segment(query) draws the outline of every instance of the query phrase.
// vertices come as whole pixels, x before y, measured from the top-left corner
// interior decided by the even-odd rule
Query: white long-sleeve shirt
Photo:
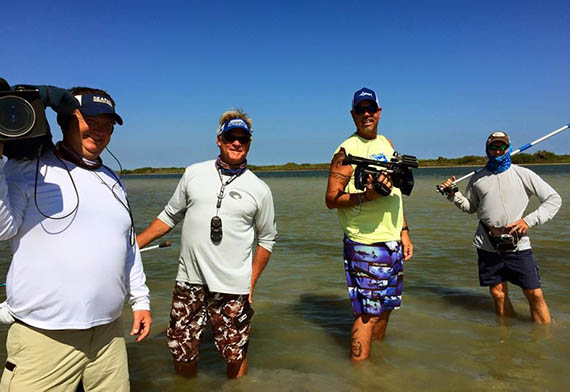
[[[67,172],[62,162],[50,151],[40,158],[40,170],[35,191],[36,161],[22,161],[10,160],[3,166],[0,162],[0,240],[10,240],[13,256],[7,278],[7,303],[9,312],[17,319],[35,327],[52,330],[67,329],[84,329],[109,323],[119,317],[127,294],[133,310],[150,310],[150,299],[138,247],[129,245],[131,222],[127,211],[116,198],[126,204],[126,197],[122,184],[116,184],[115,178],[103,167],[91,172],[64,160],[71,173]],[[63,219],[45,218],[42,213],[53,218],[62,217],[71,213]]]
[[[553,218],[561,207],[561,197],[553,188],[532,171],[526,168],[514,164],[503,173],[493,174],[485,168],[471,178],[466,188],[465,196],[458,192],[447,197],[461,210],[468,213],[476,213],[479,220],[489,227],[504,227],[522,218],[530,227],[544,223]],[[491,252],[496,252],[490,241],[483,227],[480,223],[473,239],[473,245],[477,248]],[[536,195],[541,204],[536,210],[524,215],[531,195]],[[517,250],[531,249],[530,238],[526,235],[520,239]]]
[[[225,195],[218,213],[222,221],[223,238],[219,244],[214,244],[210,237],[210,226],[211,218],[216,215],[217,196],[220,190],[221,184],[214,160],[193,164],[187,168],[168,204],[157,217],[170,227],[174,227],[180,220],[184,219],[181,241],[181,250],[177,280],[195,284],[207,285],[210,291],[233,294],[248,294],[251,282],[252,266],[252,248],[256,237],[259,245],[271,252],[277,235],[272,195],[269,187],[248,169],[225,188]],[[224,183],[231,177],[223,176]]]

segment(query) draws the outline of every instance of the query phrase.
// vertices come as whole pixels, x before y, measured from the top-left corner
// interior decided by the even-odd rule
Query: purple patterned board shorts
[[[207,286],[176,281],[173,293],[172,306],[169,325],[167,332],[167,343],[175,361],[180,362],[188,362],[197,360],[199,355],[200,338],[208,319],[211,321],[213,338],[218,351],[228,363],[243,360],[247,354],[252,310],[248,301],[248,295],[239,295],[210,292]]]
[[[379,316],[383,311],[398,309],[401,304],[403,281],[403,258],[402,245],[398,243],[396,249],[392,251],[382,242],[369,245],[359,243],[344,237],[344,263],[349,295],[354,315],[358,316],[364,314]]]

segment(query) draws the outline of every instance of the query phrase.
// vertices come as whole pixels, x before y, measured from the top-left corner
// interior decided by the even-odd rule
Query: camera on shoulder
[[[3,83],[4,89],[0,93],[0,142],[5,143],[4,154],[9,158],[33,158],[37,152],[37,148],[42,144],[47,142],[51,143],[51,134],[48,122],[45,113],[45,109],[40,92],[39,90],[30,86],[18,86],[6,89],[7,83]]]
[[[12,91],[4,91],[0,92],[0,141],[5,142],[35,138],[46,135],[49,131],[49,126],[45,114],[45,109],[38,89],[29,89],[22,86]]]

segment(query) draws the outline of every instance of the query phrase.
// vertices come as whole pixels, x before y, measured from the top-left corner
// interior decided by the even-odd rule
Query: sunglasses
[[[232,143],[238,140],[240,144],[244,145],[247,144],[251,141],[251,137],[247,136],[240,136],[229,134],[223,134],[222,137],[225,142]]]
[[[371,105],[367,106],[357,106],[354,108],[354,112],[359,115],[361,115],[367,112],[373,114],[377,113],[379,109],[378,106],[374,105]]]
[[[509,148],[509,145],[507,144],[499,144],[501,145],[494,144],[490,144],[488,148],[489,148],[490,152],[491,151],[499,150],[504,152],[505,151]]]

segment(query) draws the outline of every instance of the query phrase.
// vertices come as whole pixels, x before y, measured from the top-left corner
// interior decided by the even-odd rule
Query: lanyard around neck
[[[225,187],[235,180],[239,175],[240,174],[235,174],[231,177],[224,183],[220,169],[217,169],[221,184],[221,187],[218,196],[217,195],[218,200],[216,206],[216,216],[218,216],[218,212],[221,206],[222,201],[224,196]]]

